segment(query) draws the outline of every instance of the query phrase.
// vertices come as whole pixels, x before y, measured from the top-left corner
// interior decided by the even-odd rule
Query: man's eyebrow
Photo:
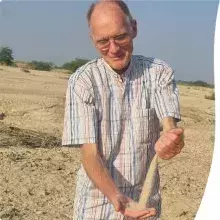
[[[103,38],[97,39],[97,41],[108,40],[110,38],[106,37],[101,37]]]
[[[123,35],[127,35],[129,33],[126,32],[124,32],[122,33],[114,36],[116,37],[123,36]]]
[[[127,32],[123,32],[123,33],[118,34],[111,37],[103,37],[99,39],[98,40],[98,41],[103,40],[108,40],[110,38],[115,38],[121,36],[129,34]]]

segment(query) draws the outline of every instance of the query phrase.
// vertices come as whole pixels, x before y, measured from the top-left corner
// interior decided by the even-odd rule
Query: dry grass
[[[209,95],[205,95],[205,99],[214,100],[215,100],[215,92],[214,91]]]
[[[27,69],[23,68],[21,68],[21,71],[26,73],[30,73],[31,72]]]

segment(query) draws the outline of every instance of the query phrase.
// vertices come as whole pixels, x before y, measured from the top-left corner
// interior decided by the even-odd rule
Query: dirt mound
[[[43,148],[60,147],[61,145],[61,139],[62,138],[49,135],[48,133],[38,132],[26,129],[22,129],[17,127],[11,126],[4,126],[3,123],[0,123],[0,131],[1,135],[0,140],[0,147],[7,147],[11,146],[22,147],[35,148],[39,147]]]

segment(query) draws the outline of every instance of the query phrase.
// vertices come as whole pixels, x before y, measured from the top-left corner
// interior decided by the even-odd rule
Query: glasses
[[[114,43],[118,45],[119,46],[123,46],[128,44],[131,39],[130,35],[127,33],[126,33],[110,38],[102,39],[97,41],[96,44],[97,47],[102,50],[108,50],[110,45],[110,39],[114,40]]]

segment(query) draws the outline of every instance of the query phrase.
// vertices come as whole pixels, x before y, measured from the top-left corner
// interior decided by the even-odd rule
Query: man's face
[[[90,24],[91,33],[91,37],[96,48],[101,55],[104,59],[114,70],[119,72],[128,65],[133,51],[133,38],[136,37],[136,21],[130,21],[128,17],[117,7],[113,8],[108,8],[108,10],[102,9],[97,9],[92,16]]]

